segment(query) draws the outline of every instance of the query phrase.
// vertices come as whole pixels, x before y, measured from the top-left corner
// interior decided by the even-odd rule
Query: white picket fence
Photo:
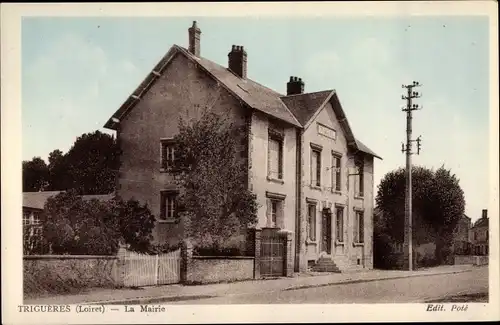
[[[129,251],[128,251],[123,255],[125,271],[124,278],[124,287],[136,287],[156,285],[171,284],[180,282],[181,266],[181,249],[164,254],[154,255],[141,254]]]

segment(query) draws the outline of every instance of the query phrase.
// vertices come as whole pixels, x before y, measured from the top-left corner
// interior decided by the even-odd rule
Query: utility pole
[[[407,95],[402,95],[402,99],[406,101],[406,106],[402,108],[402,111],[406,112],[407,127],[406,131],[407,135],[406,144],[406,148],[404,142],[402,145],[402,153],[406,152],[406,183],[405,206],[405,214],[404,253],[405,259],[408,258],[408,270],[413,271],[412,226],[412,171],[411,173],[412,166],[411,155],[413,154],[412,149],[412,143],[417,141],[417,154],[420,154],[421,142],[421,137],[419,136],[416,140],[412,140],[412,111],[421,109],[418,104],[413,104],[412,100],[421,96],[418,92],[413,91],[414,88],[422,85],[419,82],[413,81],[413,83],[408,85],[402,85],[402,88],[407,88]]]

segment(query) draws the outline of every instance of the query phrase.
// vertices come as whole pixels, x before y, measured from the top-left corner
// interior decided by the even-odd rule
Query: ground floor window
[[[266,193],[267,199],[267,219],[266,226],[273,228],[284,228],[284,202],[285,196],[277,193],[272,193],[268,192]]]
[[[344,229],[344,208],[342,207],[337,207],[336,210],[336,241],[338,242],[342,242],[344,241],[343,237]]]
[[[316,203],[310,202],[307,204],[308,218],[308,224],[307,222],[308,230],[308,239],[312,241],[316,241]]]
[[[177,214],[177,207],[176,200],[177,192],[175,191],[162,191],[161,194],[160,215],[160,219],[163,220],[174,220]]]
[[[364,243],[364,215],[363,211],[356,210],[355,213],[354,234],[354,242],[357,243]]]

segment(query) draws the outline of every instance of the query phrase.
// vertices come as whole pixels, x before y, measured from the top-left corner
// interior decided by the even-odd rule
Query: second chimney
[[[197,26],[197,22],[193,21],[192,27],[188,29],[189,35],[189,52],[198,57],[200,56],[200,39],[201,31]]]
[[[300,78],[292,76],[291,75],[290,80],[287,84],[287,95],[292,95],[303,94],[304,92],[304,83],[301,78]]]
[[[228,68],[242,79],[246,79],[247,75],[247,54],[243,46],[232,45],[232,49],[228,56]]]
[[[487,218],[487,209],[483,209],[482,212],[482,218]]]

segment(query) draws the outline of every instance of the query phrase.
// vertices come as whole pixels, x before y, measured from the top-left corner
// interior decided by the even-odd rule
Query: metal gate
[[[261,276],[268,277],[278,277],[285,276],[285,248],[286,242],[284,237],[278,234],[278,229],[263,229],[261,235],[260,269]]]
[[[180,282],[181,257],[180,250],[178,250],[164,254],[154,255],[140,254],[133,252],[127,251],[123,257],[124,259],[124,287],[135,287],[155,285],[171,284]]]

